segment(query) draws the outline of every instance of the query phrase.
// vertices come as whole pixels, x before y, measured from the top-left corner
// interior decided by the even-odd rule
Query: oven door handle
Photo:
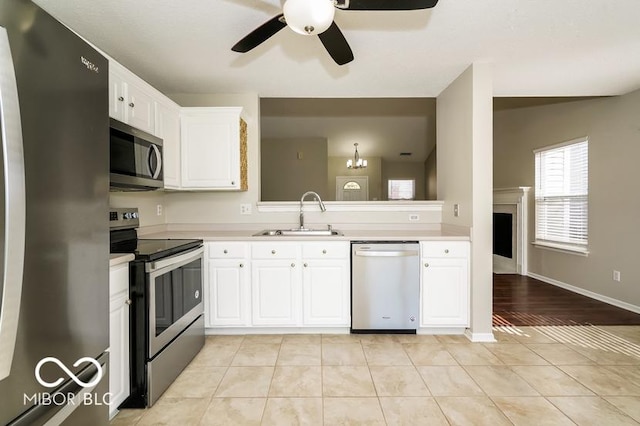
[[[185,263],[189,263],[189,261],[194,260],[202,256],[204,252],[204,247],[199,247],[199,248],[174,256],[147,263],[146,268],[146,273],[151,273],[164,268],[174,265]]]

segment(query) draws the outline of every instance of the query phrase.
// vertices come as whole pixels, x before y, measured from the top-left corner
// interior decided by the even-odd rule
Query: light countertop
[[[350,241],[359,241],[363,240],[374,241],[400,241],[404,240],[421,241],[432,240],[437,241],[441,240],[450,241],[468,241],[469,237],[465,235],[459,235],[438,230],[344,230],[336,229],[345,235],[338,236],[254,236],[256,230],[211,230],[167,231],[144,234],[139,238],[152,239],[202,239],[206,241],[317,241],[321,240]]]
[[[131,261],[135,258],[134,254],[130,253],[126,253],[128,254],[110,254],[110,257],[109,266],[112,267],[125,263],[127,263]]]

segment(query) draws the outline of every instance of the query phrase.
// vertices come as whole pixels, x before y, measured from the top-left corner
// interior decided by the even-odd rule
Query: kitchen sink
[[[306,229],[295,228],[293,229],[263,230],[253,235],[255,236],[340,236],[344,235],[340,231],[331,229]]]

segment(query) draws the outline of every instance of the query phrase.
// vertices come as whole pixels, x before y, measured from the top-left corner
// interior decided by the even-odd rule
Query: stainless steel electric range
[[[110,209],[111,239],[111,253],[134,253],[135,259],[130,265],[131,326],[130,330],[131,374],[131,393],[120,408],[139,408],[152,406],[204,345],[204,327],[202,285],[203,281],[203,241],[196,239],[138,239],[136,229],[139,225],[138,209]]]

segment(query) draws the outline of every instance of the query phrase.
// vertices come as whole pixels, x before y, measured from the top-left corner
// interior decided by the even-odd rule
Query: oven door
[[[149,338],[149,359],[153,358],[160,351],[189,325],[203,313],[202,291],[203,275],[203,246],[193,250],[170,257],[147,263],[145,267],[148,277],[149,327],[147,331]]]

